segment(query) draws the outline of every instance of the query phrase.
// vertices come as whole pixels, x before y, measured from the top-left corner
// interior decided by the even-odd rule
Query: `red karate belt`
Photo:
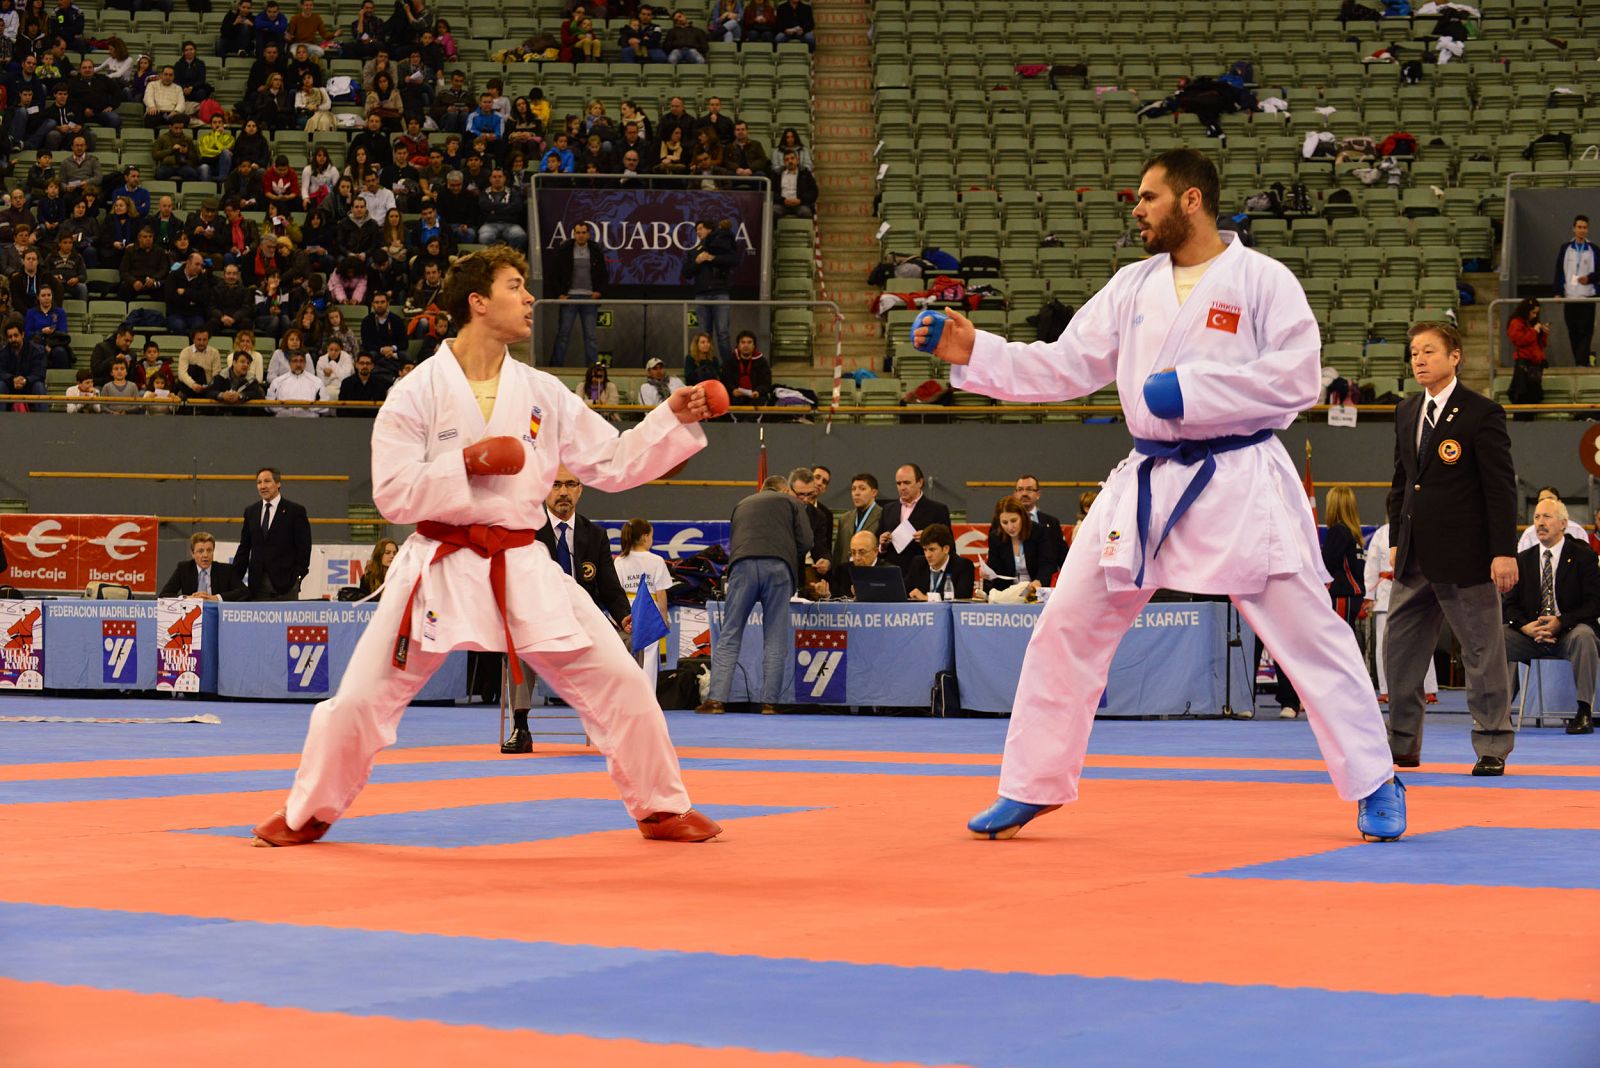
[[[505,553],[507,549],[530,545],[536,540],[537,530],[517,530],[481,524],[462,526],[432,521],[423,521],[417,525],[417,534],[440,543],[426,567],[431,567],[460,549],[468,549],[489,560],[491,589],[502,620],[513,682],[522,683],[523,676],[510,629],[507,611]],[[408,598],[397,636],[392,661],[395,667],[405,670],[408,657],[414,602],[423,577],[419,574]]]

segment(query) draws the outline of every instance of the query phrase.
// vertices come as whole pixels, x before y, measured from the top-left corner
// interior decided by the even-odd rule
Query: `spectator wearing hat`
[[[645,363],[646,379],[638,387],[638,404],[653,408],[661,403],[676,390],[684,387],[683,381],[675,376],[669,376],[664,361],[656,357],[652,357]]]

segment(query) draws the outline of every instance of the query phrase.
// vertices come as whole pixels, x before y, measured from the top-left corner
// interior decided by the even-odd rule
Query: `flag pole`
[[[764,426],[758,429],[759,444],[758,473],[756,483],[758,491],[766,480],[768,471],[767,454],[764,437],[765,430]]]

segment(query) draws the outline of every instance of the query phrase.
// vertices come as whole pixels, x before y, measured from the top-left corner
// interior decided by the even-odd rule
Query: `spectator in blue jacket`
[[[479,96],[479,109],[470,115],[466,122],[466,135],[471,140],[485,139],[489,152],[499,155],[502,147],[504,134],[504,120],[493,108],[494,97],[486,92]]]
[[[548,161],[553,157],[557,160],[557,170],[561,173],[573,173],[575,169],[575,156],[569,145],[568,138],[565,133],[559,133],[554,137],[551,148],[547,150],[541,160],[539,170],[544,173],[552,172]]]
[[[276,44],[282,52],[288,29],[288,19],[284,16],[275,0],[268,0],[262,13],[255,16],[253,23],[255,42],[258,52],[264,49],[268,43]]]
[[[49,285],[39,288],[37,304],[25,314],[23,329],[30,350],[37,350],[47,361],[49,367],[63,369],[72,367],[74,362],[65,310],[54,303],[54,291]]]
[[[0,347],[0,385],[5,393],[46,396],[45,384],[47,364],[44,352],[26,344],[22,327],[13,323],[5,329],[5,345]],[[30,411],[43,411],[45,405],[30,405]],[[9,410],[1,406],[0,410]]]
[[[71,0],[58,0],[56,10],[50,14],[50,24],[53,35],[63,38],[70,49],[81,53],[88,51],[88,45],[84,39],[85,17],[82,11],[73,4]]]

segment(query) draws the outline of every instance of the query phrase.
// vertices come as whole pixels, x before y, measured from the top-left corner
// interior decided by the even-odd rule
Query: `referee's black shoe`
[[[503,754],[526,754],[532,752],[532,737],[530,731],[525,728],[518,727],[513,729],[509,738],[502,743],[500,750]]]
[[[1486,756],[1480,756],[1470,773],[1474,776],[1484,777],[1503,776],[1505,768],[1505,761],[1502,757]]]

